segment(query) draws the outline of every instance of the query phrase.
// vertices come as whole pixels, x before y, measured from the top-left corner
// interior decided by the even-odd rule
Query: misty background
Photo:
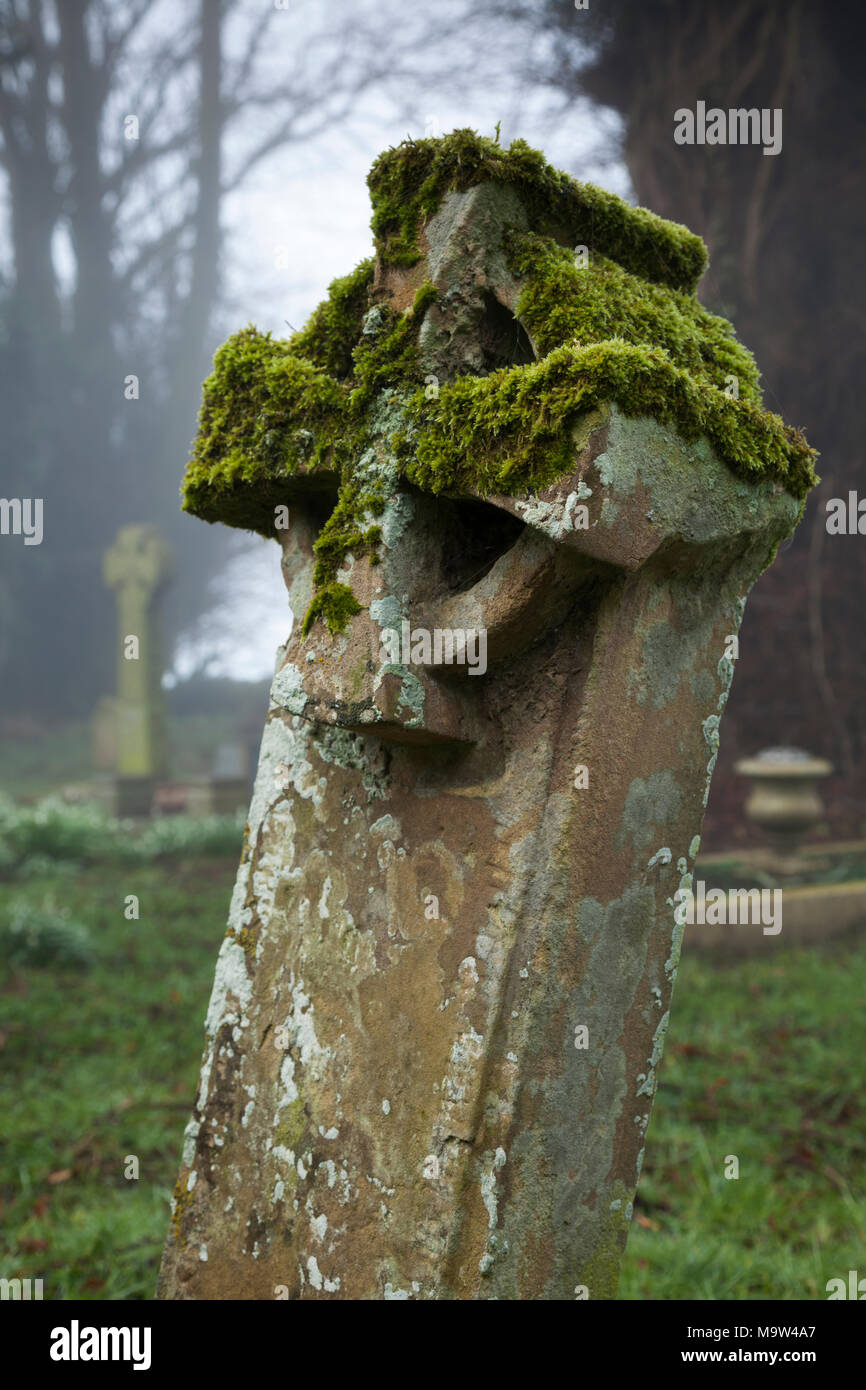
[[[229,334],[250,321],[281,336],[302,325],[331,282],[371,252],[366,173],[378,152],[404,139],[465,126],[539,146],[553,164],[689,226],[707,241],[711,264],[698,292],[706,306],[731,318],[762,370],[766,406],[808,433],[822,478],[801,526],[749,598],[706,827],[709,842],[737,837],[744,790],[731,770],[736,759],[770,744],[791,743],[830,758],[838,772],[825,789],[833,832],[861,834],[864,779],[863,537],[827,535],[825,500],[866,486],[858,427],[866,321],[861,255],[866,207],[862,154],[866,124],[861,55],[866,23],[859,9],[781,0],[620,0],[445,3],[415,11],[397,3],[335,0],[0,0],[0,493],[44,499],[44,540],[31,548],[10,535],[0,541],[0,735],[20,738],[88,715],[115,680],[115,601],[101,581],[102,555],[123,523],[156,523],[175,552],[175,577],[165,604],[166,676],[175,708],[240,707],[234,682],[246,682],[265,713],[261,688],[291,622],[274,544],[203,524],[179,511],[179,488],[213,351]],[[687,147],[673,143],[675,110],[716,105],[783,109],[783,151],[767,158],[759,146]],[[129,374],[139,379],[139,399],[124,396]]]

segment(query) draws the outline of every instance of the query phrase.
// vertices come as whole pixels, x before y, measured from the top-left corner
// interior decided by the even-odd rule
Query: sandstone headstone
[[[760,408],[755,370],[722,321],[704,314],[693,295],[705,258],[697,237],[554,171],[518,141],[508,152],[465,131],[389,151],[371,173],[378,258],[337,284],[304,333],[280,344],[246,329],[218,353],[185,495],[189,511],[279,537],[296,627],[278,659],[242,858],[206,1022],[206,1049],[194,1115],[188,1126],[160,1282],[161,1298],[554,1299],[615,1296],[681,948],[673,895],[689,885],[733,666],[726,653],[752,583],[795,524],[813,469],[806,442]],[[728,375],[741,376],[738,399],[724,393]]]

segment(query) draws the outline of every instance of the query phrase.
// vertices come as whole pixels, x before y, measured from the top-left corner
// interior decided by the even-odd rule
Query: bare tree
[[[202,527],[179,530],[177,492],[213,343],[211,326],[221,287],[222,201],[267,159],[346,118],[363,93],[399,70],[399,48],[392,13],[338,3],[327,7],[298,3],[289,11],[247,0],[129,0],[0,0],[0,168],[5,174],[10,276],[0,287],[0,407],[6,428],[3,490],[8,495],[45,498],[45,540],[39,550],[0,546],[0,685],[6,709],[84,710],[111,679],[110,611],[99,578],[100,554],[122,521],[152,519],[181,541],[176,623],[190,619],[202,603],[208,564],[221,553]]]

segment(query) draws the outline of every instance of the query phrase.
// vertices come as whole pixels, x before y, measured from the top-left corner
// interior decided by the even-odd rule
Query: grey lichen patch
[[[278,672],[272,685],[271,710],[266,721],[260,747],[258,770],[249,812],[247,839],[250,847],[255,845],[265,819],[272,805],[283,796],[290,785],[297,787],[302,771],[310,766],[306,761],[306,731],[300,719],[286,719],[273,697],[274,684],[282,695],[297,691],[300,675],[294,666],[286,665]],[[241,891],[240,885],[236,885],[236,894]]]
[[[705,719],[702,723],[702,728],[705,741],[710,751],[710,755],[707,767],[705,786],[703,797],[703,806],[707,805],[712,777],[718,757],[720,736],[719,732],[720,718],[718,714],[714,714]]]
[[[730,688],[733,679],[734,667],[733,661],[726,655],[720,659],[717,668],[718,676],[722,686],[718,699],[718,709],[721,714],[727,701]]]
[[[402,620],[407,615],[405,611],[406,605],[395,595],[390,594],[371,602],[369,610],[370,616],[378,623],[383,630],[389,628],[399,631]]]
[[[692,872],[684,871],[681,875],[676,895],[666,901],[671,910],[673,923],[670,954],[664,964],[666,978],[673,986],[678,968],[685,927],[684,917],[679,907],[683,900],[681,895],[689,893],[692,887],[693,877]],[[700,836],[694,836],[689,850],[694,849],[693,859],[696,855],[700,840]]]
[[[662,1015],[653,1035],[653,1046],[646,1073],[640,1073],[637,1078],[637,1085],[636,1096],[645,1095],[652,1099],[655,1093],[656,1085],[656,1073],[661,1060],[670,1019],[669,1010]]]
[[[681,638],[668,622],[662,621],[654,624],[644,638],[642,655],[643,659],[643,669],[640,677],[636,679],[638,704],[643,704],[651,693],[651,704],[658,709],[663,708],[676,694],[681,676],[683,656]]]
[[[659,849],[649,860],[647,866],[648,869],[655,867],[658,864],[665,866],[671,863],[672,859],[672,852],[669,847],[665,846]]]
[[[689,678],[690,685],[696,702],[700,705],[705,706],[715,698],[716,692],[716,682],[711,672],[705,668],[691,674]]]
[[[649,498],[649,509],[654,525],[693,544],[704,545],[716,538],[739,535],[742,529],[744,485],[719,458],[705,439],[688,442],[673,428],[649,417],[630,417],[613,405],[609,411],[608,441],[605,451],[594,462],[603,485],[614,488],[618,496],[628,496],[640,484]],[[796,523],[801,506],[795,497],[780,492],[777,484],[768,479],[756,479],[745,487],[757,531],[772,516],[776,516],[781,539]]]
[[[607,1191],[620,1194],[614,1201],[625,1202],[625,1207],[609,1204],[607,1211],[597,1213],[594,1220],[593,1253],[590,1258],[576,1261],[572,1272],[573,1289],[585,1287],[590,1301],[612,1300],[616,1298],[620,1275],[620,1267],[631,1218],[631,1204],[628,1191],[623,1183],[615,1183]]]
[[[206,1017],[205,1026],[208,1036],[214,1038],[223,1023],[236,1024],[241,1023],[252,993],[252,983],[248,968],[248,957],[242,946],[232,938],[225,936],[219,953],[213,987]]]
[[[363,316],[361,331],[363,336],[375,338],[387,324],[387,316],[381,305],[375,305]]]
[[[379,818],[370,825],[369,832],[371,839],[389,839],[393,842],[398,841],[402,836],[400,824],[391,813],[387,813]]]
[[[360,772],[363,787],[367,794],[367,800],[383,799],[387,796],[389,784],[388,770],[390,758],[386,748],[382,745],[372,744],[361,736],[344,729],[316,730],[314,744],[319,756],[327,763],[349,770]]]
[[[423,727],[424,717],[425,695],[424,688],[419,678],[413,673],[402,667],[387,666],[382,670],[386,672],[390,671],[400,675],[401,681],[400,695],[397,704],[398,713],[404,707],[409,710],[410,716],[405,722],[405,728]]]
[[[520,1298],[523,1266],[534,1254],[548,1272],[541,1296],[547,1298],[573,1297],[576,1284],[588,1285],[590,1298],[614,1297],[632,1190],[617,1176],[617,1133],[621,1117],[628,1113],[631,1090],[627,1035],[647,969],[647,956],[655,915],[656,892],[649,885],[629,884],[617,898],[606,903],[588,895],[578,903],[572,923],[556,941],[545,979],[524,971],[534,1002],[521,1013],[517,1047],[524,1062],[533,1057],[541,1070],[537,1082],[529,1084],[524,1104],[534,1119],[512,1131],[507,1164],[507,1202],[496,1207],[496,1228],[481,1253],[490,1298]],[[550,1015],[562,1012],[564,1019],[564,1052],[549,1055]],[[577,952],[585,964],[563,998],[559,971]],[[591,1050],[582,1052],[573,1044],[576,1025],[587,1027]],[[490,1169],[480,1166],[479,1179],[486,1173],[490,1196]],[[493,1203],[486,1201],[488,1224]]]
[[[624,1016],[633,1002],[634,992],[643,970],[648,937],[655,915],[655,892],[649,885],[627,885],[620,897],[603,906],[595,899],[585,898],[578,907],[576,924],[579,937],[591,944],[590,969],[572,1005],[574,1016],[587,1024],[597,1046],[616,1040],[620,1035]]]
[[[415,510],[413,501],[406,493],[400,493],[387,503],[380,519],[383,542],[388,550],[392,550],[399,544],[412,522]]]
[[[630,842],[636,855],[643,857],[667,826],[675,823],[682,805],[682,792],[673,774],[668,769],[651,773],[647,779],[638,777],[632,780],[627,792],[616,842],[616,849],[622,849]]]

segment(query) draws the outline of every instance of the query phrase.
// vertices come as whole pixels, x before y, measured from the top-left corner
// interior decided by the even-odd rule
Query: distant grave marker
[[[121,528],[112,547],[104,555],[103,574],[106,585],[115,591],[117,608],[117,695],[113,705],[116,748],[114,795],[115,813],[122,816],[140,816],[150,813],[156,780],[166,775],[167,763],[164,698],[161,686],[162,669],[158,622],[158,599],[172,571],[170,550],[154,526],[128,525]]]

